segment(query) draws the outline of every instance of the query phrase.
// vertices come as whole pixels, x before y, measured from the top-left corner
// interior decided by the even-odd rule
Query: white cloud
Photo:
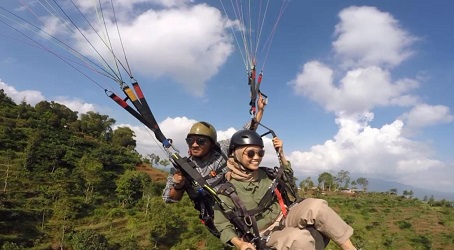
[[[17,105],[23,101],[33,106],[38,103],[42,101],[46,101],[46,97],[44,97],[40,91],[34,90],[28,90],[20,91],[16,90],[16,88],[5,83],[0,80],[0,88],[4,90],[7,96],[9,96]],[[47,97],[47,101],[54,101],[63,105],[64,105],[74,111],[76,111],[80,114],[85,113],[89,111],[96,111],[96,108],[94,104],[88,103],[82,100],[77,98],[61,97],[57,97],[53,100],[49,100]]]
[[[333,43],[334,50],[342,61],[342,64],[349,67],[377,65],[382,66],[394,66],[398,65],[414,53],[409,47],[417,39],[411,35],[400,27],[399,23],[393,16],[388,13],[379,11],[376,7],[358,7],[354,6],[342,10],[339,14],[340,22],[336,25],[335,32],[336,39]]]
[[[173,143],[172,143],[175,148],[182,151],[180,155],[186,155],[187,146],[184,140],[190,128],[197,120],[188,119],[187,117],[177,117],[175,118],[167,118],[163,121],[159,123],[159,127],[160,127],[163,133],[168,139],[172,139]],[[163,150],[162,145],[155,137],[152,131],[144,126],[134,126],[127,124],[120,124],[115,127],[124,126],[131,128],[135,132],[137,144],[136,150],[144,156],[148,155],[153,153],[165,158],[166,156]]]
[[[17,91],[14,87],[9,85],[5,83],[0,80],[0,88],[4,90],[7,96],[9,96],[14,102],[18,104],[24,101],[30,105],[34,105],[39,102],[45,100],[45,97],[39,91],[33,90]]]
[[[147,11],[124,16],[135,19],[122,19],[118,21],[118,26],[121,33],[122,42],[125,48],[129,63],[136,73],[153,77],[168,77],[183,85],[187,91],[195,95],[202,96],[204,92],[206,81],[216,74],[234,49],[226,21],[219,10],[204,4],[181,4],[173,5],[179,1],[159,1],[165,6],[173,6],[173,8],[159,9],[148,9]],[[106,58],[112,58],[111,52],[106,48],[105,44],[91,28],[87,28],[84,32],[93,45]],[[115,53],[123,59],[123,55],[116,26],[111,20],[106,20],[109,34]],[[91,51],[86,41],[75,39],[79,41],[76,46],[78,50],[87,55],[95,56],[95,52]],[[95,26],[101,26],[95,22]],[[81,36],[75,34],[75,38]]]
[[[454,120],[454,116],[450,114],[450,110],[449,107],[442,105],[437,105],[419,104],[414,107],[408,112],[404,113],[401,117],[406,123],[410,127],[415,128],[419,128],[438,124],[443,123],[448,123]]]
[[[397,66],[413,53],[411,46],[416,39],[400,27],[398,22],[388,13],[382,12],[373,7],[350,7],[340,12],[340,21],[336,28],[336,39],[333,43],[334,51],[342,66],[348,66],[337,69],[318,61],[306,62],[290,84],[296,94],[305,96],[336,115],[337,133],[333,138],[319,145],[314,145],[307,152],[298,151],[290,152],[288,157],[297,173],[307,175],[315,175],[324,171],[337,173],[342,170],[388,180],[401,182],[411,185],[440,189],[444,188],[454,188],[451,181],[452,175],[446,174],[454,172],[450,165],[437,159],[434,150],[431,146],[413,139],[409,136],[412,129],[452,122],[454,118],[448,106],[440,105],[429,105],[422,102],[422,98],[412,93],[419,85],[420,76],[393,80],[390,66]],[[378,107],[391,107],[396,106],[410,110],[399,116],[394,117],[394,121],[375,128],[370,125],[375,117],[373,110]],[[335,80],[338,75],[340,80]]]
[[[76,111],[80,114],[82,114],[86,113],[90,111],[96,111],[95,105],[90,103],[86,103],[86,102],[80,99],[76,98],[61,97],[57,97],[54,101],[63,105],[64,105],[74,111]]]
[[[407,79],[402,79],[392,83],[390,72],[375,66],[371,66],[366,68],[359,68],[346,72],[346,75],[340,80],[339,84],[334,84],[333,74],[333,70],[323,63],[316,61],[312,61],[305,64],[291,84],[297,94],[301,94],[320,104],[328,111],[350,114],[366,112],[377,106],[402,105],[403,106],[413,105],[417,102],[418,98],[407,93],[419,86],[417,80]]]
[[[374,128],[364,122],[367,118],[360,121],[354,119],[338,118],[337,123],[339,127],[339,131],[332,140],[327,140],[324,144],[313,146],[309,151],[305,152],[296,151],[290,152],[288,157],[297,173],[305,176],[310,175],[319,174],[324,171],[337,173],[341,170],[347,170],[351,173],[358,173],[377,178],[421,186],[421,184],[410,180],[414,177],[420,179],[418,176],[430,172],[438,172],[437,178],[441,181],[447,181],[452,177],[443,175],[442,171],[447,168],[446,164],[434,158],[434,152],[425,144],[403,137],[403,129],[404,125],[401,121],[397,120],[390,124],[386,124],[380,128]]]

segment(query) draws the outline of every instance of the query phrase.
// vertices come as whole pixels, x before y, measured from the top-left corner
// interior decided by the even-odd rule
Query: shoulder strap
[[[226,182],[219,187],[218,192],[219,193],[230,197],[236,207],[232,210],[228,211],[221,209],[222,213],[226,216],[226,218],[234,224],[240,231],[244,239],[257,245],[259,249],[264,249],[265,243],[261,239],[256,220],[254,213],[251,213],[252,210],[248,210],[241,199],[239,198],[235,188],[232,183]],[[252,233],[250,228],[252,227]]]
[[[235,187],[230,182],[226,182],[219,187],[217,192],[220,194],[226,195],[234,201],[235,208],[231,208],[227,211],[226,207],[221,207],[221,212],[225,215],[227,219],[233,223],[240,231],[243,235],[250,233],[249,227],[246,224],[240,217],[244,215],[244,212],[240,210],[236,209],[237,204],[232,197],[232,194],[236,194],[233,196],[237,197]]]

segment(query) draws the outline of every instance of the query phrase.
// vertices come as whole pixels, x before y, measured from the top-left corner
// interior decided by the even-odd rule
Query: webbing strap
[[[204,179],[200,173],[195,170],[195,163],[190,160],[189,158],[185,157],[181,157],[177,154],[173,154],[171,157],[177,166],[182,168],[183,172],[187,174],[194,181],[199,185],[202,187],[207,187],[208,189],[209,185],[208,182]]]
[[[277,189],[279,188],[275,188],[274,191],[278,200],[282,212],[284,217],[288,216],[287,215],[287,208],[284,203],[282,196],[279,190]]]
[[[243,216],[243,223],[247,225],[245,226],[252,227],[254,238],[249,240],[257,245],[261,245],[262,244],[260,236],[260,232],[258,228],[256,219],[254,214],[251,214],[247,209],[243,202],[238,196],[236,192],[231,192],[230,196],[236,207],[239,208],[240,212]],[[261,247],[258,248],[262,249]]]

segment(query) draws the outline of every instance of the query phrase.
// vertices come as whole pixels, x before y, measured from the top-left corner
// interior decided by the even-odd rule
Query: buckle
[[[248,226],[252,226],[252,221],[251,216],[245,216],[244,219],[245,224]]]

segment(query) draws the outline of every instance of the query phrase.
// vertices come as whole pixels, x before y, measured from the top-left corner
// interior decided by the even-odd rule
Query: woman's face
[[[244,167],[250,170],[257,170],[259,167],[265,152],[261,147],[250,145],[252,146],[247,146],[239,148],[235,150],[236,157]]]

